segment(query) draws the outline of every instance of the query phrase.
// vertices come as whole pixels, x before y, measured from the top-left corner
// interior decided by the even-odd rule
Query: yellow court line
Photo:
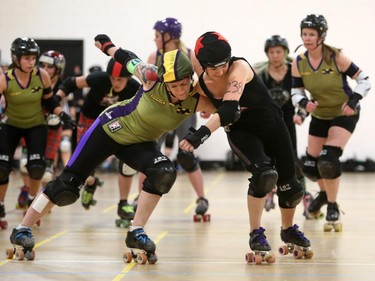
[[[57,238],[67,233],[68,231],[69,230],[65,230],[63,231],[58,233],[54,235],[47,239],[43,240],[35,245],[34,249],[36,249],[45,244],[51,241],[52,240]],[[13,260],[11,259],[5,259],[7,260],[0,261],[0,266],[4,265]]]
[[[118,281],[123,279],[126,275],[136,264],[135,262],[130,262],[132,263],[128,263],[126,267],[122,270],[120,274],[116,275],[116,277],[111,281]],[[154,241],[155,244],[159,244],[157,243],[164,238],[168,233],[168,231],[163,231],[163,232],[158,235],[158,236]]]
[[[205,194],[208,194],[211,188],[217,185],[222,179],[225,175],[227,173],[223,172],[219,172],[217,176],[215,178],[211,183],[208,188],[205,188]],[[183,211],[184,214],[188,213],[192,210],[195,205],[195,199],[193,202],[186,207]]]

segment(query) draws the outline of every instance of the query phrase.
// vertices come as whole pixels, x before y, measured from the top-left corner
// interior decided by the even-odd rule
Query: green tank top
[[[175,104],[171,102],[169,94],[164,83],[157,82],[154,87],[146,92],[145,92],[141,86],[136,95],[131,99],[122,101],[109,107],[100,114],[100,122],[107,134],[118,143],[125,145],[144,142],[155,141],[164,133],[174,129],[180,125],[185,119],[195,113],[199,98],[199,94],[193,91],[189,94],[188,98]]]
[[[308,58],[308,53],[306,52],[297,57],[298,68],[302,78],[305,89],[311,94],[311,99],[316,100],[319,104],[315,111],[311,113],[313,117],[326,120],[330,120],[338,116],[342,115],[342,106],[348,99],[348,97],[352,95],[352,91],[349,86],[346,79],[346,75],[339,71],[335,63],[334,57],[332,57],[331,62],[328,64],[323,60],[317,69],[313,69],[310,64]]]
[[[7,89],[4,94],[7,102],[6,113],[7,118],[6,123],[16,127],[25,129],[41,125],[46,123],[42,108],[42,97],[44,88],[38,67],[31,72],[28,86],[24,88],[19,84],[15,75],[14,74],[14,69],[11,69],[5,72],[7,83]]]

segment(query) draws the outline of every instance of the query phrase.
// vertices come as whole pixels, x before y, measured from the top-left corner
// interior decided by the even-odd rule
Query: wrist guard
[[[359,102],[362,98],[362,96],[360,94],[356,93],[354,93],[349,99],[347,103],[347,104],[351,109],[355,110]]]
[[[206,126],[202,125],[198,130],[195,130],[192,126],[189,130],[189,132],[185,138],[194,148],[198,148],[200,144],[203,144],[205,140],[206,140],[210,137],[211,133],[211,132]]]

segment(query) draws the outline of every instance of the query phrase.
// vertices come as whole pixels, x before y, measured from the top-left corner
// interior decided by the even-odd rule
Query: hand
[[[138,64],[135,69],[135,75],[145,83],[156,81],[158,78],[158,69],[155,65],[141,62],[141,63]]]
[[[95,42],[95,46],[99,48],[102,52],[109,56],[108,51],[111,48],[116,46],[111,42],[111,40],[107,35],[103,34],[99,34],[94,38]]]
[[[71,118],[68,114],[63,111],[59,114],[59,116],[63,124],[68,126],[69,127],[74,130],[75,128],[76,130],[77,125],[75,121],[71,119]]]
[[[301,125],[303,122],[303,120],[301,116],[297,114],[296,113],[293,117],[293,122],[298,125]]]
[[[346,116],[350,116],[354,115],[358,113],[358,110],[357,109],[353,109],[347,102],[343,104],[342,109],[342,114]]]
[[[318,106],[318,102],[316,101],[308,101],[306,105],[306,111],[309,113],[313,112],[317,107]]]
[[[189,130],[190,131],[184,139],[184,140],[180,142],[180,148],[191,152],[193,150],[191,146],[194,148],[198,148],[201,143],[202,145],[204,141],[210,137],[211,133],[211,132],[207,127],[203,125],[197,130],[191,127]],[[188,143],[184,142],[185,139]]]
[[[208,119],[211,115],[212,114],[204,111],[201,111],[200,113],[200,117],[206,119]]]

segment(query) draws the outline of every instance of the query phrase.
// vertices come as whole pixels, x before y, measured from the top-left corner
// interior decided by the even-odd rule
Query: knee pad
[[[177,161],[186,172],[191,173],[195,171],[199,168],[199,162],[192,152],[185,151],[183,150],[179,150],[177,156]]]
[[[301,201],[303,197],[304,193],[304,192],[303,188],[301,184],[295,177],[292,178],[284,181],[277,184],[277,191],[279,206],[282,208],[293,208],[297,206]]]
[[[1,161],[0,162],[0,181],[4,181],[7,180],[8,182],[9,175],[11,171],[11,166],[10,168],[9,162]]]
[[[339,147],[324,145],[322,150],[318,159],[317,166],[320,174],[323,179],[333,179],[338,178],[341,174],[342,170],[341,169],[341,164],[339,158],[342,154],[343,150]]]
[[[275,188],[278,177],[277,171],[272,167],[270,163],[266,162],[260,164],[255,164],[251,166],[252,178],[248,180],[250,181],[248,192],[248,195],[258,198],[263,198],[266,194],[270,192]]]
[[[26,163],[26,168],[28,172],[30,178],[35,179],[33,180],[38,180],[42,179],[43,176],[45,171],[46,165],[45,161],[41,159],[43,159],[44,158],[40,158],[38,159],[32,160],[28,160],[27,165]]]
[[[168,193],[172,187],[175,181],[177,176],[177,172],[175,168],[173,163],[165,156],[160,156],[153,160],[153,163],[147,167],[145,172],[146,178],[143,184],[143,190],[149,193],[153,194],[162,195]]]
[[[316,158],[306,153],[306,158],[304,162],[303,163],[302,171],[304,175],[305,176],[314,182],[322,178],[318,169],[317,164],[318,158]]]
[[[125,164],[121,161],[119,161],[118,165],[119,173],[124,176],[127,177],[131,177],[135,175],[138,172],[129,166]]]
[[[82,185],[83,181],[70,173],[63,172],[60,176],[58,176],[55,180],[48,183],[43,191],[47,196],[51,202],[58,206],[66,206],[72,204],[77,201],[80,195],[79,191],[80,186]]]
[[[71,142],[71,138],[68,136],[63,136],[59,147],[61,152],[71,152],[72,145]]]

